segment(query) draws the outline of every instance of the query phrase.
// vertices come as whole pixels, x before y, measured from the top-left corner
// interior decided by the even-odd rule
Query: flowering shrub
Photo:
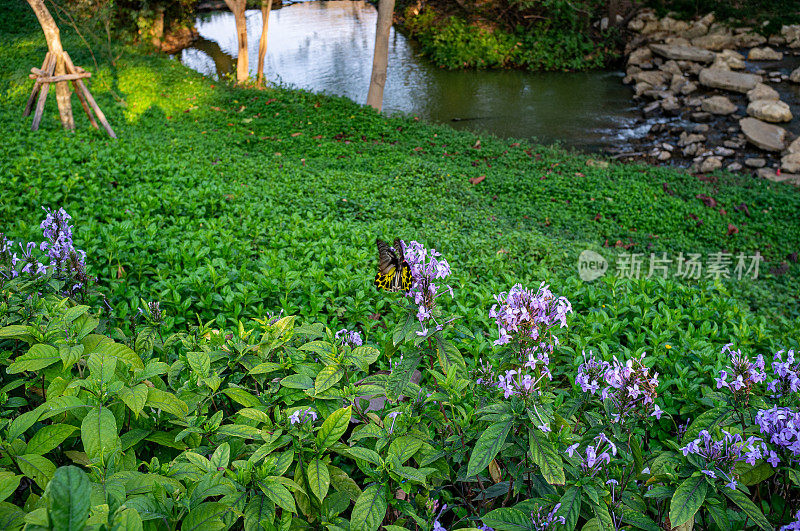
[[[485,531],[560,529],[669,529],[692,522],[699,528],[796,528],[790,509],[797,501],[798,417],[794,352],[776,353],[768,372],[764,358],[724,348],[725,371],[703,388],[709,408],[690,422],[662,407],[664,382],[651,367],[654,358],[639,353],[605,359],[590,353],[578,368],[569,366],[556,330],[568,330],[571,304],[544,285],[534,292],[518,285],[500,296],[490,311],[498,327],[493,354],[473,365],[460,352],[471,343],[450,338],[451,329],[466,336],[438,295],[451,290],[440,284],[451,268],[440,255],[413,241],[406,249],[416,279],[394,329],[376,337],[347,328],[334,332],[318,322],[301,322],[293,316],[270,316],[226,330],[212,328],[214,322],[171,335],[162,334],[166,315],[158,301],[139,302],[143,325],[129,335],[100,321],[90,307],[30,280],[38,273],[14,269],[5,244],[5,275],[0,278],[0,348],[5,366],[0,387],[0,519],[6,527],[76,528],[92,526],[161,529],[292,529],[296,527],[372,531],[481,529]],[[49,212],[44,280],[74,278],[76,263],[84,271],[86,259],[68,246],[67,216]],[[766,515],[756,503],[756,484],[775,509]],[[420,319],[421,305],[432,315]]]

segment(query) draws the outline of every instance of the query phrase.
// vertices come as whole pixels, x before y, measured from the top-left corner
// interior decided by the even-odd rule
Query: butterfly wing
[[[376,239],[376,244],[378,248],[378,271],[374,282],[376,288],[392,292],[401,291],[408,291],[411,287],[411,271],[409,266],[403,257],[402,245],[400,240],[396,238],[394,248],[390,247],[387,243],[379,239]]]

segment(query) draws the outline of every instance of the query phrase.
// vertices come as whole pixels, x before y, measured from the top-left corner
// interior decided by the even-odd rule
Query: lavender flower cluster
[[[586,476],[593,477],[603,470],[605,466],[610,464],[612,456],[616,455],[617,449],[613,442],[602,432],[594,440],[594,444],[588,445],[585,451],[585,457],[578,454],[582,459],[580,466]],[[581,443],[576,443],[566,448],[566,452],[571,458],[579,447]]]
[[[540,341],[544,333],[558,323],[562,328],[567,326],[566,315],[572,312],[571,303],[564,297],[556,298],[544,281],[536,292],[525,288],[520,284],[514,285],[509,292],[496,295],[495,299],[498,304],[493,305],[489,315],[496,320],[500,337],[495,341],[495,345],[502,345],[510,342],[514,339],[523,343],[528,347],[533,346],[543,348],[549,347],[549,351],[558,344],[558,340],[554,337],[552,342],[546,343]]]
[[[758,355],[755,362],[753,362],[739,350],[731,350],[732,343],[723,347],[722,352],[730,357],[730,364],[727,369],[720,372],[720,376],[716,380],[718,389],[725,388],[729,389],[733,393],[735,401],[745,404],[749,401],[749,394],[754,385],[765,381],[766,377],[764,370],[764,359],[762,355]],[[727,381],[730,376],[731,380]]]
[[[561,503],[557,503],[549,513],[543,512],[543,508],[539,506],[536,512],[531,512],[532,529],[535,531],[543,531],[547,529],[552,529],[557,524],[566,525],[566,518],[563,516],[556,516],[557,511],[561,508]]]
[[[719,478],[724,480],[729,488],[736,489],[737,484],[736,480],[735,465],[737,461],[745,461],[753,466],[757,460],[765,456],[766,448],[758,437],[751,436],[744,440],[740,434],[732,434],[722,429],[723,439],[715,440],[707,430],[703,430],[698,433],[698,438],[690,442],[681,449],[684,455],[694,454],[704,460],[707,467],[701,471],[706,475],[712,478]]]
[[[623,364],[615,356],[612,363],[596,359],[591,351],[588,358],[584,352],[584,362],[579,368],[575,383],[580,386],[583,391],[594,395],[599,393],[603,400],[611,400],[613,422],[620,422],[629,417],[634,415],[640,418],[652,416],[659,420],[664,411],[654,402],[657,396],[658,376],[657,372],[650,376],[649,370],[644,364],[644,354],[638,359],[629,359]]]
[[[787,525],[781,527],[779,531],[800,531],[800,509],[794,514],[795,521]]]
[[[295,411],[287,417],[292,425],[299,423],[304,423],[310,420],[311,422],[316,421],[318,417],[316,412],[315,412],[310,408],[305,409],[300,409]]]
[[[417,317],[422,329],[416,333],[420,336],[426,336],[429,332],[428,327],[432,322],[437,330],[442,330],[445,323],[439,323],[433,312],[438,297],[448,291],[453,298],[453,288],[447,284],[443,286],[447,290],[440,290],[441,286],[437,285],[434,281],[448,277],[452,272],[447,261],[441,257],[442,255],[434,249],[427,250],[422,244],[416,241],[412,241],[408,244],[402,241],[404,258],[410,267],[413,281],[412,286],[407,295],[411,298],[418,307]]]
[[[335,335],[336,340],[341,340],[341,345],[343,346],[348,345],[354,348],[363,344],[363,342],[360,333],[357,331],[350,331],[345,328],[338,331]]]
[[[786,361],[783,360],[784,351],[782,350],[775,354],[772,365],[772,367],[775,377],[768,385],[768,389],[778,397],[785,396],[800,391],[800,363],[795,358],[794,350],[789,350],[786,354]]]
[[[46,211],[46,216],[40,227],[46,240],[38,245],[40,251],[48,253],[49,265],[45,266],[32,253],[37,247],[36,242],[18,243],[21,253],[13,252],[14,243],[0,233],[0,273],[12,278],[24,274],[38,276],[46,274],[49,268],[57,277],[67,281],[68,285],[67,292],[73,294],[85,286],[89,280],[85,270],[85,252],[74,248],[72,228],[69,222],[71,218],[63,208],[55,211],[42,207]]]
[[[789,452],[794,457],[800,457],[800,413],[789,408],[775,406],[772,408],[758,411],[755,418],[755,423],[759,426],[761,433],[767,437],[770,443]],[[770,451],[770,456],[768,460],[773,466],[777,466],[780,461],[774,451]]]

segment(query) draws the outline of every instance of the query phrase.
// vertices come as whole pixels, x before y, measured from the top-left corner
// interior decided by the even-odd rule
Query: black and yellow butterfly
[[[403,291],[407,291],[411,289],[412,283],[412,277],[410,265],[405,261],[400,239],[395,239],[393,248],[385,242],[376,238],[376,243],[378,250],[378,271],[376,275],[374,283],[377,288],[392,292]]]

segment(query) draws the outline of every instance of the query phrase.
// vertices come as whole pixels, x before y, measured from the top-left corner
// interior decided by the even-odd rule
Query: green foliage
[[[606,42],[596,43],[586,33],[554,24],[541,24],[526,28],[520,26],[513,31],[496,28],[488,29],[468,22],[456,16],[440,19],[432,8],[428,8],[417,14],[405,17],[404,26],[412,37],[418,40],[422,51],[435,65],[450,69],[473,68],[522,68],[532,70],[584,70],[602,67],[617,55],[610,49],[611,37],[606,35]]]

